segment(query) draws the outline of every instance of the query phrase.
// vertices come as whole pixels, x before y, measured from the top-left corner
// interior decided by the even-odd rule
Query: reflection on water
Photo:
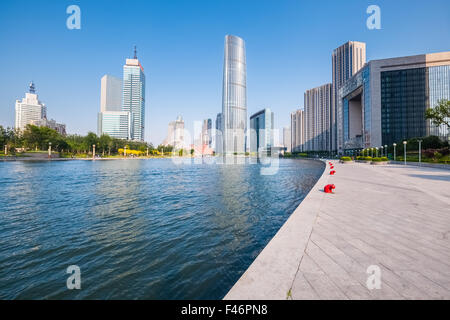
[[[220,165],[195,164],[178,166],[166,159],[150,160],[110,161],[12,162],[0,163],[0,298],[5,299],[120,299],[218,299],[223,297],[291,214],[321,175],[324,165],[318,162],[298,160],[281,160],[277,175],[260,175],[260,164]],[[73,263],[81,268],[81,290],[67,290],[66,285],[66,268]]]

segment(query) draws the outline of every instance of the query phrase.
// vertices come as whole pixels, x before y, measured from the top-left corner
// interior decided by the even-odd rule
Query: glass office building
[[[131,135],[131,118],[129,112],[119,111],[105,111],[99,113],[98,118],[98,123],[99,131],[103,134],[107,134],[111,137],[120,139],[129,140]]]
[[[397,58],[370,61],[341,87],[338,94],[338,147],[340,153],[353,153],[363,148],[379,147],[399,142],[406,139],[435,135],[446,141],[450,138],[449,129],[444,126],[437,127],[430,121],[425,119],[425,110],[436,106],[441,99],[450,99],[450,52],[437,53]]]
[[[126,59],[126,63],[123,68],[123,84],[122,107],[122,111],[130,113],[131,119],[130,140],[140,141],[144,141],[145,133],[145,79],[144,70],[135,54],[134,59]]]
[[[274,115],[269,108],[266,108],[254,114],[250,118],[250,152],[254,153],[259,152],[270,152],[274,142],[273,132],[274,126]]]
[[[236,36],[226,35],[225,40],[223,80],[223,100],[222,104],[223,128],[223,152],[226,154],[235,153],[239,154],[246,152],[245,135],[247,127],[247,109],[246,86],[246,67],[245,44],[244,40]]]

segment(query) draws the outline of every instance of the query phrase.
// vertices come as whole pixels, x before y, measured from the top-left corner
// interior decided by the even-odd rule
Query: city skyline
[[[31,10],[43,18],[38,21],[34,20],[35,35],[32,43],[43,43],[32,50],[23,49],[21,42],[31,25],[26,18],[21,26],[10,28],[10,16],[14,16],[22,6],[11,3],[4,3],[1,18],[2,34],[5,47],[14,47],[18,50],[7,50],[2,54],[1,65],[5,73],[11,75],[0,80],[0,125],[14,126],[14,101],[22,96],[30,79],[39,83],[39,96],[52,111],[52,117],[66,124],[68,133],[84,134],[89,131],[96,132],[96,115],[99,109],[99,79],[104,73],[120,76],[120,65],[135,43],[138,47],[148,74],[146,95],[151,97],[147,105],[146,140],[157,145],[165,138],[167,123],[178,114],[183,114],[187,129],[192,131],[194,120],[200,121],[206,118],[215,118],[221,107],[221,72],[223,57],[223,35],[235,34],[245,39],[247,45],[248,75],[248,115],[258,111],[261,105],[270,105],[276,115],[275,128],[281,128],[289,124],[289,113],[302,105],[303,93],[308,89],[331,82],[331,51],[349,40],[365,42],[369,48],[366,60],[404,56],[449,50],[443,40],[449,38],[448,11],[436,12],[405,1],[393,4],[381,0],[382,30],[368,30],[365,25],[367,3],[329,4],[325,12],[311,3],[297,3],[288,1],[278,4],[263,2],[256,9],[245,3],[231,2],[232,7],[240,6],[249,20],[243,23],[238,17],[226,21],[221,18],[224,2],[212,5],[209,18],[199,18],[200,14],[193,14],[200,4],[195,3],[188,7],[181,3],[171,6],[138,3],[139,7],[153,18],[154,27],[150,36],[142,37],[143,32],[149,32],[149,24],[132,34],[127,26],[110,24],[106,29],[100,26],[105,23],[106,15],[102,13],[102,2],[93,4],[81,1],[79,5],[83,14],[82,30],[76,31],[65,29],[65,4],[55,5],[27,3]],[[189,8],[189,17],[183,15],[185,21],[165,30],[166,22],[155,15],[180,13]],[[286,23],[270,23],[262,29],[251,25],[253,21],[265,21],[267,9],[280,18],[285,18]],[[308,30],[317,35],[328,33],[327,41],[313,42]],[[346,15],[360,16],[350,22],[335,24]],[[307,11],[313,18],[323,14],[316,24],[309,18],[301,22]],[[112,17],[118,16],[118,5],[109,4]],[[422,41],[408,41],[406,36],[414,32]],[[186,77],[192,77],[192,69],[199,70],[191,84],[185,82]],[[112,41],[110,31],[123,35],[118,41]],[[8,62],[20,58],[20,65],[10,66]],[[311,42],[307,50],[300,50],[305,41]],[[194,32],[201,36],[196,39],[185,37]],[[343,17],[334,17],[335,12],[344,13]],[[220,17],[217,27],[211,21]],[[448,3],[440,1],[442,8],[448,7]],[[123,15],[128,16],[132,12],[125,9]],[[267,47],[266,41],[273,41],[273,46]],[[187,61],[179,58],[183,56],[194,59]],[[203,29],[204,25],[213,25],[209,30]],[[185,47],[187,39],[195,42]],[[206,52],[195,58],[199,50]],[[337,25],[336,30],[328,28],[333,24]],[[52,70],[53,62],[60,67]],[[157,31],[166,30],[162,36]],[[195,27],[191,27],[194,21],[198,21]],[[185,32],[179,32],[183,27],[187,28]],[[203,65],[198,69],[200,59]],[[184,50],[177,52],[181,45]]]

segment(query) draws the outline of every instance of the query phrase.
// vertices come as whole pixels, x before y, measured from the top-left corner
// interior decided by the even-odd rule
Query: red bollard
[[[334,169],[334,166],[332,165],[331,164],[330,169]]]
[[[333,193],[333,189],[335,189],[335,185],[333,184],[328,184],[330,185],[326,185],[324,188],[324,192],[327,193]]]
[[[330,171],[330,175],[334,175],[336,172],[337,171],[334,170]]]

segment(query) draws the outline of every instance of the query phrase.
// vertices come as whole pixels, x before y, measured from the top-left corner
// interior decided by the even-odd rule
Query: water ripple
[[[168,159],[157,160],[121,161],[7,162],[0,164],[0,299],[220,299],[225,295],[290,215],[309,191],[323,171],[323,163],[299,160],[281,160],[279,172],[272,176],[260,176],[260,165],[175,165]],[[81,267],[82,290],[67,290],[66,285],[66,268],[73,263]]]

